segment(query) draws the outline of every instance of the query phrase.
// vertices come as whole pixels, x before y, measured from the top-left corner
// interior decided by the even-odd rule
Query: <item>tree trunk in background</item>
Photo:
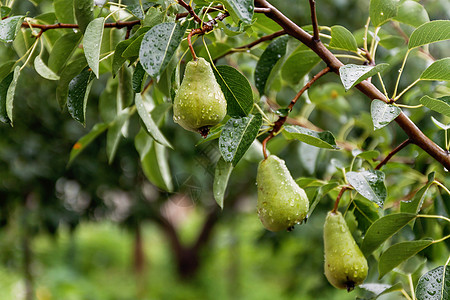
[[[26,232],[24,237],[22,245],[23,249],[23,270],[24,274],[25,292],[25,299],[28,300],[32,300],[34,299],[33,286],[33,281],[31,269],[31,265],[32,255],[30,245],[30,241],[27,233]]]
[[[135,228],[134,250],[134,262],[133,260],[134,272],[137,277],[138,277],[142,276],[145,270],[145,255],[143,245],[142,234],[141,229],[141,225],[142,224],[138,223]]]

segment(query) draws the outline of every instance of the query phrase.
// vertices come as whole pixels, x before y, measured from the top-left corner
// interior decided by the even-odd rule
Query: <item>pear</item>
[[[355,241],[341,213],[332,211],[327,214],[324,226],[325,270],[325,274],[329,282],[337,288],[351,290],[356,286],[362,283],[365,279],[367,275],[368,269],[367,261]]]
[[[283,160],[274,155],[270,155],[259,164],[257,172],[258,200],[257,198],[257,212],[262,223],[268,230],[272,231],[291,230],[294,225],[302,222],[305,218],[309,208],[309,201],[304,190],[300,188],[292,177]]]
[[[183,80],[174,99],[173,108],[174,115],[173,117],[174,121],[187,130],[201,133],[204,137],[208,134],[209,128],[221,122],[227,113],[227,104],[223,93],[215,78],[214,74],[210,65],[205,59],[200,57],[195,61],[191,61],[187,64]]]

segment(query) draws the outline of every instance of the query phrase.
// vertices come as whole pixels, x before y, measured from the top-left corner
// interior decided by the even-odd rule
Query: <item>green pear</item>
[[[337,288],[351,290],[356,286],[362,283],[366,278],[368,271],[367,261],[355,241],[347,225],[345,220],[340,212],[331,212],[327,215],[324,226],[325,270],[325,275],[330,283]]]
[[[270,155],[259,164],[257,172],[258,200],[257,198],[257,212],[262,223],[268,230],[272,231],[291,230],[294,225],[300,223],[304,220],[309,209],[309,201],[304,190],[300,188],[292,177],[283,160],[274,155]]]
[[[221,89],[215,78],[214,74],[210,65],[205,59],[200,57],[198,60],[188,62],[186,68],[183,80],[174,99],[173,108],[174,115],[173,117],[174,121],[187,130],[201,133],[204,137],[208,134],[209,128],[221,122],[227,113],[227,102]]]

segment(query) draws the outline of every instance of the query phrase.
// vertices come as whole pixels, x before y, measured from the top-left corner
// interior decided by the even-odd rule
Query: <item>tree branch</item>
[[[312,36],[302,29],[265,0],[255,0],[255,5],[259,8],[264,8],[269,10],[265,14],[285,29],[288,34],[296,38],[307,46],[317,54],[331,69],[334,73],[339,74],[339,68],[343,65],[325,46],[321,41],[314,42]],[[421,148],[446,168],[450,170],[450,156],[441,148],[433,142],[402,112],[395,120],[411,140],[411,142],[415,144]],[[389,101],[382,92],[378,90],[375,86],[367,81],[364,81],[355,86],[370,99],[379,99],[388,103]]]
[[[309,0],[310,5],[311,15],[313,30],[313,37],[315,41],[319,41],[320,40],[319,33],[319,29],[316,11],[316,5],[315,0]]]
[[[411,141],[410,139],[407,139],[390,152],[383,161],[380,162],[375,168],[375,170],[378,170],[384,165],[396,154],[412,142]]]
[[[202,22],[202,21],[194,11],[192,7],[193,6],[191,6],[182,0],[178,0],[178,4],[179,4],[185,8],[198,24],[201,24]]]

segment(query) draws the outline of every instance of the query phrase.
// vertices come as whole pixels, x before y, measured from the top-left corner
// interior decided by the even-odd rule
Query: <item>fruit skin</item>
[[[309,209],[309,201],[304,190],[298,186],[292,177],[283,160],[274,155],[270,155],[259,164],[257,172],[257,182],[258,190],[257,211],[260,219],[263,224],[268,230],[273,231],[290,230],[295,224],[300,223],[304,220]]]
[[[173,108],[174,115],[173,120],[186,130],[203,133],[208,133],[210,127],[215,125],[221,122],[227,113],[227,102],[221,89],[215,78],[214,74],[210,65],[205,59],[200,57],[197,61],[192,61],[188,62],[186,68],[183,80],[174,99]]]
[[[337,288],[351,290],[356,286],[362,283],[367,276],[368,268],[367,261],[355,241],[341,213],[332,211],[327,214],[324,226],[324,235],[325,263],[324,267],[326,277],[330,283]]]

